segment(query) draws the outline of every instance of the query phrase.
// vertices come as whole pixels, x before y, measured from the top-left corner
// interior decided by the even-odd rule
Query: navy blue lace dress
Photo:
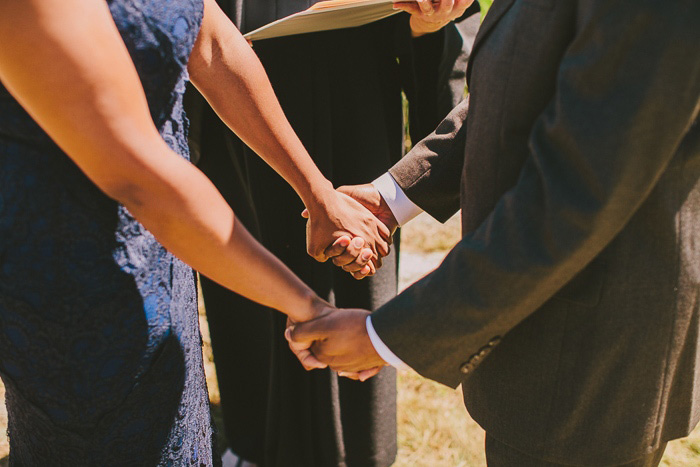
[[[165,250],[126,209],[105,196],[42,131],[0,85],[0,374],[6,386],[11,465],[38,466],[99,466],[212,465],[212,432],[203,366],[193,271]],[[112,14],[141,78],[154,122],[168,145],[184,157],[188,157],[186,141],[187,121],[183,113],[182,98],[187,78],[186,65],[204,14],[202,0],[107,0]]]

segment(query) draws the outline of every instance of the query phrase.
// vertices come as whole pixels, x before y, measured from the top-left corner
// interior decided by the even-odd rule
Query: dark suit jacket
[[[700,129],[697,123],[700,91],[700,3],[696,0],[496,0],[478,34],[469,66],[470,99],[459,105],[436,130],[390,171],[410,199],[441,221],[462,208],[464,237],[439,268],[374,313],[373,322],[380,337],[398,356],[423,375],[454,387],[462,383],[469,412],[493,437],[534,456],[554,462],[594,465],[631,461],[665,441],[687,435],[700,419]]]

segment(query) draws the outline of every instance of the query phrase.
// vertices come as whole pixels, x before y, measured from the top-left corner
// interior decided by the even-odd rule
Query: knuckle
[[[342,250],[336,246],[331,246],[324,251],[324,255],[328,257],[335,257],[339,256],[342,252]]]
[[[322,263],[327,261],[328,258],[323,254],[321,252],[320,254],[314,255],[313,258],[317,261]]]

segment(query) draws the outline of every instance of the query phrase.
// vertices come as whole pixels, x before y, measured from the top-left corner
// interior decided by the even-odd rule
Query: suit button
[[[488,346],[493,347],[497,345],[501,342],[502,338],[499,336],[497,336],[493,338],[488,342]]]
[[[477,354],[477,356],[479,359],[483,359],[490,351],[490,349],[484,348]]]
[[[472,369],[471,362],[465,362],[460,368],[461,373],[466,374],[464,375],[469,374]]]

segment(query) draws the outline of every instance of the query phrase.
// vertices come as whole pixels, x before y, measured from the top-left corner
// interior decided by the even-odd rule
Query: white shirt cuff
[[[415,204],[406,196],[404,192],[392,176],[387,172],[378,178],[372,183],[386,202],[400,226],[404,225],[423,211],[422,209]]]
[[[374,328],[371,320],[371,316],[367,316],[366,322],[366,326],[369,337],[374,348],[381,358],[390,365],[398,369],[409,370],[411,368],[394,354],[384,343],[377,334]]]

